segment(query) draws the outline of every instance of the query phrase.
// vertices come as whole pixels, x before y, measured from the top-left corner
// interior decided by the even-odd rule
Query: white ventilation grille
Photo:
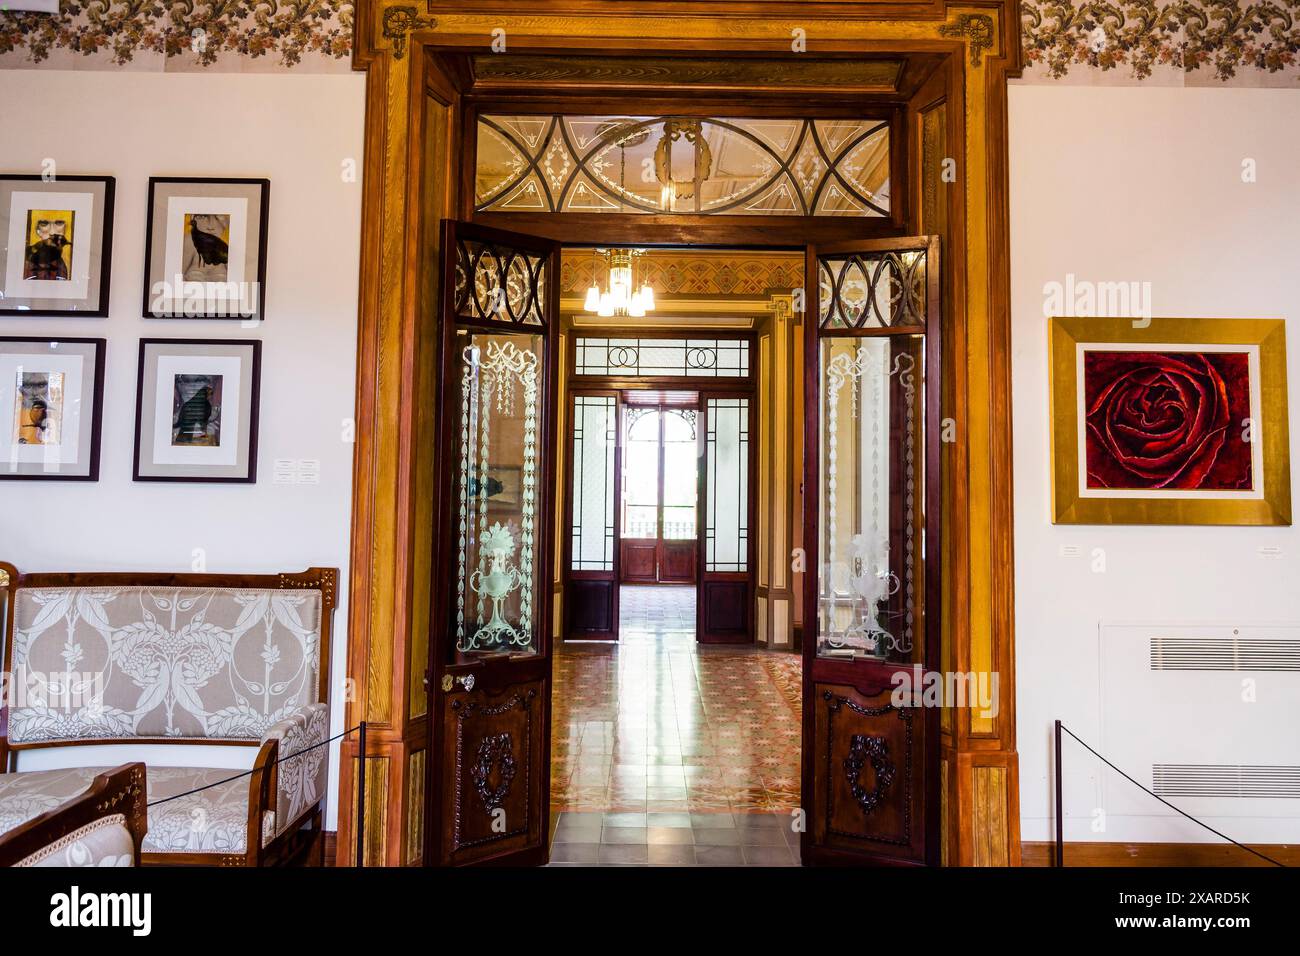
[[[1186,670],[1300,672],[1300,641],[1254,637],[1204,638],[1152,636],[1150,640],[1150,668],[1154,671]]]
[[[1099,752],[1172,805],[1241,840],[1266,843],[1300,843],[1300,734],[1296,733],[1300,704],[1300,623],[1153,624],[1103,622],[1099,628],[1100,673]],[[1201,839],[1201,831],[1115,773],[1096,766],[1097,804],[1105,812],[1107,838],[1124,841]]]
[[[1300,766],[1259,766],[1192,764],[1157,764],[1152,765],[1153,791],[1163,797],[1175,797],[1300,799]]]

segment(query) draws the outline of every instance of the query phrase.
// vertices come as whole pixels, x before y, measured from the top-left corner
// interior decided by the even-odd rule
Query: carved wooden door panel
[[[438,491],[430,666],[430,747],[426,785],[429,811],[425,859],[438,865],[545,863],[548,853],[552,538],[554,499],[554,425],[559,259],[558,245],[547,240],[446,220],[442,228]]]
[[[806,863],[934,864],[939,857],[938,707],[920,707],[923,673],[939,666],[938,568],[940,374],[939,239],[920,237],[833,244],[809,248],[806,285],[810,292],[805,324],[805,585],[803,801],[807,816],[802,851]]]

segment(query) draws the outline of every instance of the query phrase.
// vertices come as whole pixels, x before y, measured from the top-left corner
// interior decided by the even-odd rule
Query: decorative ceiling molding
[[[1025,70],[1021,83],[1076,82],[1087,84],[1134,84],[1201,86],[1295,87],[1300,80],[1300,0],[1074,0],[1021,0]]]

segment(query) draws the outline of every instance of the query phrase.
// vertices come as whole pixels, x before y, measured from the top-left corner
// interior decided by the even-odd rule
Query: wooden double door
[[[662,401],[636,404],[637,392],[622,394],[623,467],[617,483],[619,498],[619,581],[623,584],[695,585],[699,542],[698,502],[701,477],[698,428],[700,412],[698,394],[691,393],[670,404]]]
[[[939,433],[938,239],[915,237],[809,247],[804,374],[805,401],[803,566],[802,771],[802,858],[805,863],[926,864],[939,859],[938,707],[922,705],[928,668],[938,667]],[[435,537],[442,542],[433,570],[425,860],[432,864],[541,863],[548,859],[552,660],[556,499],[557,335],[559,246],[546,240],[449,220],[442,231],[439,452]],[[752,475],[752,396],[700,389],[697,434],[702,526],[698,578],[701,640],[752,632],[752,502],[724,514],[718,504],[718,475]],[[621,463],[619,392],[571,389],[570,475],[566,512],[574,514],[573,481],[603,486],[567,534],[566,633],[617,634],[618,514],[611,485]]]

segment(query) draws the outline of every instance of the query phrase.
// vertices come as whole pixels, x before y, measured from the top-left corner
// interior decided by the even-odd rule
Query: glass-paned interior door
[[[618,619],[617,476],[619,472],[619,393],[613,392],[579,392],[572,394],[569,420],[571,429],[568,504],[569,534],[567,556],[568,563],[564,607],[566,637],[581,640],[618,640]]]
[[[433,539],[444,543],[435,558],[430,668],[430,726],[426,786],[430,811],[425,858],[447,866],[491,862],[537,863],[546,861],[549,779],[551,517],[554,513],[554,453],[555,321],[558,298],[558,246],[546,240],[445,220],[442,233],[438,523]]]
[[[736,643],[752,641],[754,623],[752,566],[753,536],[751,479],[754,469],[753,402],[750,397],[724,393],[703,394],[704,446],[702,479],[704,512],[701,580],[697,605],[697,636],[701,642]]]
[[[627,583],[668,584],[692,584],[696,582],[697,544],[698,447],[697,430],[698,410],[694,405],[634,404],[630,400],[623,408],[623,441],[620,537],[620,580]]]
[[[937,708],[921,708],[921,671],[938,665],[938,412],[939,382],[938,239],[918,238],[837,244],[809,250],[816,291],[806,331],[808,385],[817,402],[807,412],[805,479],[805,541],[809,551],[804,607],[813,609],[804,648],[805,739],[804,800],[811,812],[803,846],[805,861],[933,862],[938,854]]]

